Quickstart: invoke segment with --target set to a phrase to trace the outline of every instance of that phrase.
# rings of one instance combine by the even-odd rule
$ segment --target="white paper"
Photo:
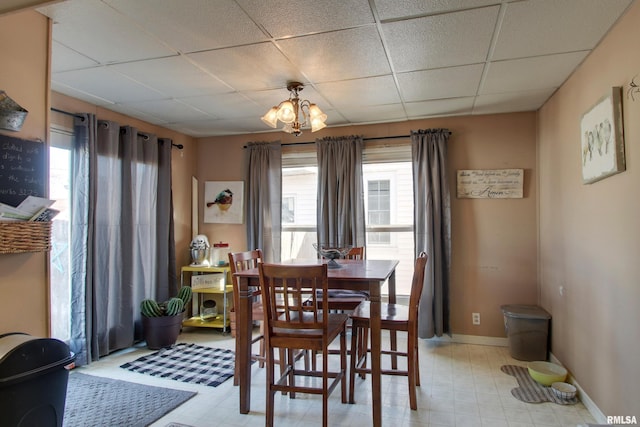
[[[29,213],[29,218],[44,208],[49,207],[56,201],[43,198],[33,196],[29,196],[16,208],[21,211]]]

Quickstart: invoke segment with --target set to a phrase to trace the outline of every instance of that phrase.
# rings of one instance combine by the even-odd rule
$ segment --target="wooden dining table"
[[[389,303],[396,303],[395,271],[399,261],[395,260],[358,260],[342,259],[337,261],[341,268],[328,268],[328,285],[330,289],[366,290],[370,293],[371,330],[372,408],[373,426],[380,427],[382,423],[381,372],[381,321],[380,317],[381,299],[381,289],[385,282],[388,282]],[[250,412],[251,366],[252,309],[252,287],[260,287],[258,268],[238,272],[233,275],[238,278],[239,292],[239,305],[236,309],[236,332],[237,348],[236,361],[239,365],[239,385],[240,413],[245,414]],[[321,259],[295,259],[282,262],[279,264],[300,265],[311,265],[328,262]],[[391,348],[397,347],[392,334]]]

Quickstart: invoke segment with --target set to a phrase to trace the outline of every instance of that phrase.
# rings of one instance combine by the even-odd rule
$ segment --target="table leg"
[[[396,290],[395,273],[395,269],[388,280],[389,290],[389,304],[396,304]],[[397,332],[394,330],[390,330],[390,347],[392,351],[397,351]],[[394,353],[391,357],[391,363],[392,369],[397,370],[397,366],[398,358]]]
[[[250,412],[251,367],[251,362],[252,312],[252,298],[249,291],[249,284],[247,278],[239,278],[239,288],[238,297],[239,305],[236,309],[236,361],[239,365],[238,373],[239,378],[240,414],[246,414]]]
[[[379,427],[382,425],[381,378],[381,319],[380,314],[381,292],[381,283],[376,282],[372,282],[370,289],[370,314],[371,348],[371,364],[372,386],[372,395],[373,427]]]

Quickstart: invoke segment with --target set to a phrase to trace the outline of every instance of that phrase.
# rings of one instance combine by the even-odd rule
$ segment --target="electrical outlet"
[[[473,325],[480,325],[480,313],[472,313],[472,321]]]

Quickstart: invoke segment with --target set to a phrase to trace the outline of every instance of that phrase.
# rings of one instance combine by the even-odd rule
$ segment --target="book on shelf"
[[[52,208],[46,207],[40,210],[29,219],[29,221],[38,222],[48,222],[52,220],[60,211]]]

